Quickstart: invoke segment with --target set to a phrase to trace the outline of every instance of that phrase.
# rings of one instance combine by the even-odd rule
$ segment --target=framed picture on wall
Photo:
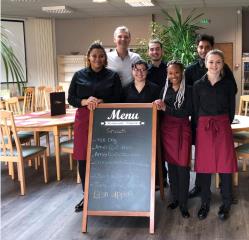
[[[24,82],[27,82],[27,76],[26,59],[25,38],[25,36],[24,21],[20,20],[15,20],[1,19],[1,23],[2,25],[1,29],[2,33],[1,32],[1,37],[3,40],[2,35],[3,35],[7,38],[7,42],[12,49],[15,56],[16,56],[22,67],[24,75]],[[4,65],[3,59],[1,56],[1,83],[5,83],[7,82],[6,73]],[[14,83],[17,82],[13,80],[11,75],[9,72],[8,79],[9,77],[8,82],[10,83]]]

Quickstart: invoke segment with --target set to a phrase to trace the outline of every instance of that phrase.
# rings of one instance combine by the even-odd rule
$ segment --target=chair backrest
[[[62,86],[58,85],[55,87],[55,92],[63,92],[64,91]]]
[[[8,161],[17,162],[17,161],[22,159],[21,148],[21,146],[19,138],[18,138],[14,120],[13,113],[13,112],[5,110],[0,110],[0,143],[1,157],[1,161]]]
[[[45,102],[45,108],[46,110],[50,110],[50,93],[53,92],[52,88],[50,87],[46,87],[43,91]]]
[[[0,110],[4,110],[5,108],[5,101],[0,100]]]
[[[23,112],[23,114],[33,112],[35,111],[35,88],[33,87],[27,87],[26,89],[25,87],[24,95]]]
[[[6,100],[5,104],[6,106],[6,110],[13,112],[14,115],[18,115],[22,114],[19,102],[18,97],[13,97],[11,98],[7,100]]]
[[[46,86],[40,86],[37,88],[36,101],[36,111],[42,111],[46,109],[44,94],[44,88],[45,90]]]
[[[244,115],[248,115],[247,114],[249,111],[248,107],[249,101],[249,95],[241,95],[240,97],[239,110],[238,114],[241,115],[244,111]]]

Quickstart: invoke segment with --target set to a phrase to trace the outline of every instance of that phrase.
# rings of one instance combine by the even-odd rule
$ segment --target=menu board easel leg
[[[154,218],[154,214],[150,214],[153,215],[153,216],[150,216],[150,231],[149,229],[150,234],[154,234]]]

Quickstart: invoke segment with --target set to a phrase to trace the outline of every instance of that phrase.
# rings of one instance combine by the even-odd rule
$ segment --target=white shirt
[[[108,52],[107,55],[108,66],[107,67],[112,70],[117,72],[119,75],[121,80],[122,86],[124,86],[131,82],[133,80],[132,75],[132,63],[136,62],[136,61],[141,59],[139,55],[136,53],[128,51],[128,55],[123,59],[122,58],[118,56],[116,49],[111,52]]]

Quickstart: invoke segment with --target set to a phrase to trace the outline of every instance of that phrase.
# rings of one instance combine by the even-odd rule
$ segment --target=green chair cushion
[[[69,140],[68,140],[60,143],[60,147],[63,147],[73,149],[74,144],[73,143],[73,139]]]
[[[244,140],[249,139],[249,132],[247,131],[240,131],[242,132],[233,133],[233,138],[235,139]]]
[[[32,132],[28,132],[22,131],[20,132],[17,133],[17,134],[19,138],[20,142],[20,143],[24,143],[30,140],[34,136]],[[5,143],[7,143],[7,138],[5,135],[4,138]],[[14,138],[12,135],[12,143],[15,144]]]
[[[237,147],[236,146],[236,150],[238,153],[242,153],[249,154],[249,143],[247,143],[242,145],[241,145]]]
[[[22,154],[23,158],[25,158],[37,153],[39,153],[47,149],[45,148],[47,147],[39,146],[22,146]],[[18,156],[16,149],[14,147],[14,156]],[[10,151],[8,149],[6,153],[7,156],[10,155]],[[3,152],[1,150],[0,155],[0,156],[4,156]]]

